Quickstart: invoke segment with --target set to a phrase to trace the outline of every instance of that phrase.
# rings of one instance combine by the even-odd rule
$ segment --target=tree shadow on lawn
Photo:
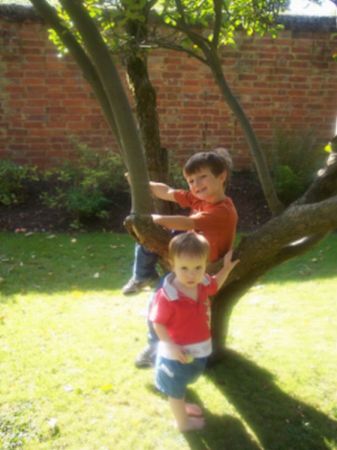
[[[337,422],[313,407],[292,397],[282,390],[275,384],[272,374],[241,355],[229,350],[224,361],[206,371],[206,375],[235,408],[256,436],[264,450],[327,450],[332,448],[326,442],[337,444]],[[206,412],[207,427],[199,433],[186,433],[185,437],[192,449],[233,450],[249,450],[259,448],[250,437],[239,420],[229,416],[219,417]],[[197,396],[193,393],[193,401],[198,402]]]

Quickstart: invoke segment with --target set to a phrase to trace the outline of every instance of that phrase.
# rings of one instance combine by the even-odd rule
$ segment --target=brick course
[[[71,157],[73,146],[71,136],[95,149],[116,148],[115,140],[107,126],[94,97],[76,65],[69,57],[59,58],[56,49],[48,40],[47,30],[42,21],[29,17],[24,20],[14,20],[2,15],[0,10],[0,158],[9,158],[20,163],[29,163],[44,167],[56,164],[61,159]],[[286,27],[276,40],[266,37],[240,38],[237,48],[223,49],[223,65],[227,80],[247,113],[260,141],[270,147],[275,129],[280,127],[286,132],[296,131],[302,133],[312,130],[320,143],[326,142],[335,133],[337,110],[337,64],[331,57],[337,50],[336,36],[330,26],[308,27],[298,25]],[[251,161],[245,138],[236,119],[223,101],[208,68],[183,54],[156,49],[150,56],[149,67],[151,78],[157,90],[162,144],[182,161],[193,152],[219,145],[225,146],[232,150],[237,169],[250,168]]]

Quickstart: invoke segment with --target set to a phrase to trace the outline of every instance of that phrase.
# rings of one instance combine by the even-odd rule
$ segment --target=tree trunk
[[[78,0],[60,0],[60,2],[69,15],[81,36],[85,49],[93,63],[103,87],[112,111],[116,125],[118,134],[125,158],[125,162],[128,169],[131,182],[132,200],[132,212],[139,214],[149,213],[153,210],[149,187],[149,181],[145,158],[145,153],[127,96],[124,89],[109,49],[105,43],[95,23],[91,18],[84,5]],[[142,173],[141,178],[138,173]]]
[[[151,82],[148,71],[147,51],[141,48],[141,44],[146,41],[147,27],[147,22],[129,21],[125,27],[130,39],[129,45],[123,54],[125,62],[129,83],[136,105],[136,111],[143,143],[145,150],[147,164],[150,180],[168,183],[168,177],[169,167],[167,150],[161,146],[160,135],[159,120],[157,110],[157,105],[156,92]],[[171,210],[169,203],[156,199],[154,200],[156,211],[166,214],[170,214]],[[146,17],[145,11],[143,16]]]

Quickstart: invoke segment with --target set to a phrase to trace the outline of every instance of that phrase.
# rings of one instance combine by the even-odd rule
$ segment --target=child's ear
[[[219,177],[223,184],[227,179],[227,175],[228,177],[227,170],[224,170],[219,176]]]

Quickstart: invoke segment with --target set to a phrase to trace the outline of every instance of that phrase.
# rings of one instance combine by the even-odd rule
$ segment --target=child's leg
[[[137,244],[135,246],[134,260],[132,278],[139,281],[142,281],[158,277],[156,270],[156,264],[158,260],[158,255],[154,253],[149,251],[141,245]]]
[[[187,415],[185,401],[184,399],[180,399],[169,397],[169,403],[177,424],[178,429],[183,432],[193,430],[202,429],[205,424],[204,417],[191,417]]]

